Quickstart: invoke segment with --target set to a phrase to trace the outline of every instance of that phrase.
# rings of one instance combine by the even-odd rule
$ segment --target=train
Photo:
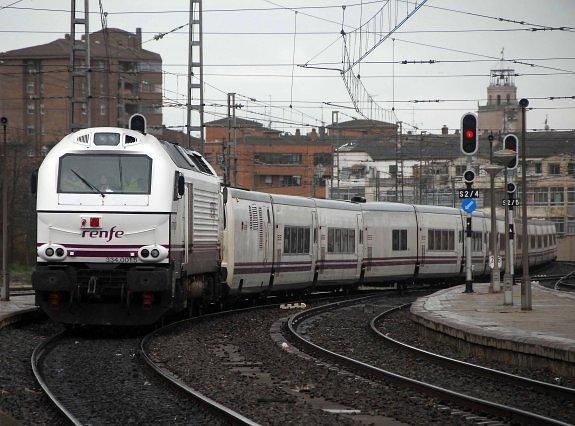
[[[222,304],[234,299],[266,297],[274,294],[308,292],[325,289],[352,289],[361,285],[387,283],[411,284],[422,280],[463,282],[465,277],[464,238],[465,216],[459,209],[385,202],[341,201],[271,194],[224,186],[211,165],[198,152],[158,139],[142,126],[130,129],[110,127],[86,128],[67,135],[48,152],[31,184],[37,197],[37,262],[32,278],[36,304],[54,320],[67,325],[81,324],[131,326],[155,323],[166,315],[183,311],[190,313],[207,304]],[[555,260],[557,251],[556,231],[553,223],[532,219],[529,223],[529,263],[534,266]],[[482,212],[474,212],[472,222],[472,257],[474,277],[488,274],[490,218]],[[515,267],[521,264],[521,226],[517,223]],[[499,238],[503,241],[504,223],[500,218],[497,223]]]

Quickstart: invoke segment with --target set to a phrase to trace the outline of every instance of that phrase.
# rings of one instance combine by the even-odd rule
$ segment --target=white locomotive
[[[220,181],[213,169],[199,153],[157,139],[145,132],[145,125],[140,131],[118,128],[90,128],[68,135],[48,153],[37,175],[38,255],[33,280],[37,304],[55,320],[63,323],[132,325],[153,323],[166,313],[190,308],[198,303],[220,302],[228,297],[308,290],[328,286],[344,287],[385,281],[412,282],[417,279],[460,280],[464,277],[463,227],[464,219],[458,209],[390,203],[354,203],[267,194],[232,188],[220,189]],[[547,222],[533,220],[530,224],[530,264],[540,264],[556,257],[555,227]],[[489,219],[478,212],[473,219],[473,263],[476,276],[487,273]],[[517,250],[516,266],[520,264],[521,250]],[[503,233],[503,224],[500,220],[498,232]]]

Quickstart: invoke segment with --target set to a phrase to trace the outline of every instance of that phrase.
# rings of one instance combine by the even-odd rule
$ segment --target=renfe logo
[[[103,230],[82,230],[82,238],[88,237],[91,238],[105,238],[106,242],[110,242],[114,238],[120,239],[124,235],[124,231],[119,230],[115,230],[116,226],[113,226],[109,231]]]

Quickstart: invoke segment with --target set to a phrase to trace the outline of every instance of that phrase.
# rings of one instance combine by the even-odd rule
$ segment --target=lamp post
[[[500,277],[500,270],[498,262],[499,253],[498,246],[498,238],[495,199],[495,178],[503,169],[504,167],[493,164],[484,167],[484,170],[490,175],[490,191],[491,213],[491,252],[493,259],[493,267],[491,270],[491,277],[489,289],[490,292],[498,292],[501,290]]]
[[[507,203],[504,210],[505,220],[505,241],[504,250],[505,268],[503,288],[504,292],[504,305],[512,305],[512,290],[513,278],[511,269],[513,268],[514,263],[512,259],[513,254],[509,244],[509,219]],[[509,171],[508,168],[512,160],[516,158],[516,152],[508,149],[504,149],[493,153],[493,161],[505,167],[505,177],[504,186],[506,192],[507,190],[507,180]]]
[[[9,300],[9,284],[8,261],[8,210],[8,191],[7,142],[7,129],[8,119],[5,117],[1,117],[0,122],[3,129],[3,149],[2,154],[3,160],[2,165],[3,169],[2,196],[2,287],[0,293],[0,300],[7,301]]]
[[[529,242],[528,238],[527,219],[527,181],[526,144],[525,140],[526,134],[526,109],[529,105],[529,101],[523,97],[519,102],[519,106],[521,107],[522,121],[521,146],[522,187],[523,200],[521,201],[522,207],[522,255],[523,277],[521,289],[521,310],[532,310],[532,303],[531,284],[529,274],[528,246]]]

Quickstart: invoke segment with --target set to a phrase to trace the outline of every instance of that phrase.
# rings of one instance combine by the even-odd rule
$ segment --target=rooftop
[[[103,40],[103,30],[91,33],[90,41],[91,55],[92,59],[107,58],[107,57],[140,60],[161,61],[161,56],[157,53],[142,49],[132,47],[110,42],[107,50]],[[67,34],[65,38],[61,38],[45,44],[37,45],[0,53],[0,59],[32,59],[55,58],[62,58],[69,59],[71,42]],[[128,37],[138,37],[137,34],[114,28],[110,28],[105,31],[109,35],[119,34]]]

